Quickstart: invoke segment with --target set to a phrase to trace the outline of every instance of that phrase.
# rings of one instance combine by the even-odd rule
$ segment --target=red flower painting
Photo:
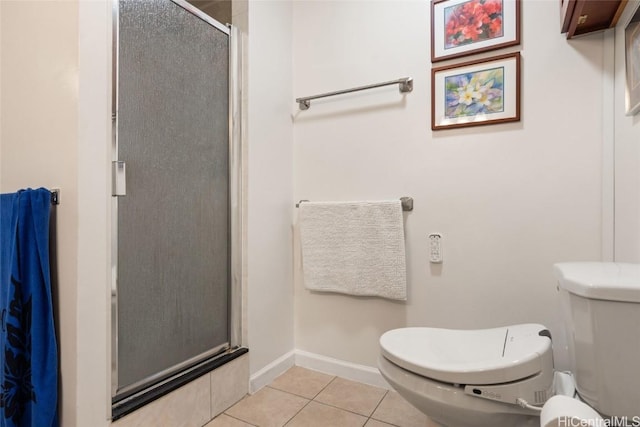
[[[445,49],[466,45],[503,36],[503,0],[472,0],[453,6],[444,9],[445,33]]]

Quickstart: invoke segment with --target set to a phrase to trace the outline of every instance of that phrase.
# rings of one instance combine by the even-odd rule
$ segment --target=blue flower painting
[[[498,67],[479,71],[450,76],[445,78],[445,117],[453,119],[462,117],[475,116],[481,114],[490,114],[504,112],[504,67]]]
[[[637,24],[635,29],[631,36],[632,44],[630,51],[631,63],[631,83],[632,89],[636,89],[640,84],[640,24]]]

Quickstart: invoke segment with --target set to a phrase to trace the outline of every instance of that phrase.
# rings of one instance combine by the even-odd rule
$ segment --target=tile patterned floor
[[[247,396],[210,422],[205,427],[362,427],[436,427],[438,426],[394,392],[296,366],[290,369],[255,394]]]

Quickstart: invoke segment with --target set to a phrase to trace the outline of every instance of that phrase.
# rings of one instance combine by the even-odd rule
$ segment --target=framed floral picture
[[[432,130],[438,130],[500,123],[520,121],[520,52],[503,55],[480,60],[440,67],[432,69],[432,91],[431,95],[432,125]]]
[[[635,13],[629,24],[625,27],[625,46],[626,68],[626,114],[630,116],[640,112],[640,7]]]
[[[431,7],[431,61],[435,62],[519,44],[520,40],[520,0],[432,0]]]

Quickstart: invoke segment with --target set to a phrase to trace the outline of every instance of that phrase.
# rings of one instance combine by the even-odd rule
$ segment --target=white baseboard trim
[[[301,350],[294,350],[295,358],[295,365],[355,381],[387,389],[391,389],[390,385],[382,376],[377,368],[353,363]]]
[[[256,392],[273,381],[276,378],[290,368],[294,366],[295,362],[295,350],[292,350],[266,366],[254,374],[250,376],[249,385],[249,393],[252,394]]]

